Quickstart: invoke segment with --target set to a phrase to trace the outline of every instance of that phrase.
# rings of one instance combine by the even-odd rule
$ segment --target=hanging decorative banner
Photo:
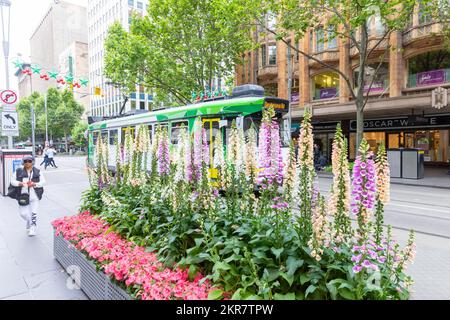
[[[49,77],[55,79],[57,79],[58,75],[58,72],[48,72]]]
[[[31,64],[31,69],[34,74],[40,74],[42,69],[39,65],[33,64],[32,66]]]
[[[52,71],[42,72],[43,68],[38,64],[31,64],[31,66],[25,68],[25,63],[19,59],[15,59],[12,63],[14,64],[15,68],[21,70],[22,74],[28,75],[32,76],[32,74],[38,74],[41,79],[47,81],[51,79],[55,79],[58,84],[63,85],[69,84],[72,89],[75,88],[87,87],[89,80],[83,78],[75,79],[73,75],[69,73],[67,74],[63,74],[59,73],[55,67],[50,70]]]
[[[205,90],[198,93],[194,92],[191,93],[191,95],[192,101],[197,102],[203,101],[207,99],[217,98],[219,97],[226,96],[227,94],[227,90],[218,88],[216,90],[213,86],[212,90],[206,89]]]

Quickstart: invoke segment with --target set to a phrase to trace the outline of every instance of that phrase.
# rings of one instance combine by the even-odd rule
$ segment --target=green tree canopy
[[[49,88],[47,92],[47,114],[49,138],[54,140],[69,136],[71,131],[79,121],[85,108],[75,100],[71,91],[67,90],[61,91],[55,88]],[[45,140],[45,125],[46,121],[45,106],[45,97],[35,91],[31,96],[21,99],[18,105],[20,137],[21,140],[31,140],[31,103],[34,107],[36,125],[36,138]]]
[[[155,0],[149,2],[148,15],[144,17],[133,16],[129,34],[117,23],[111,27],[105,44],[106,50],[105,64],[106,74],[112,81],[126,86],[130,92],[134,92],[136,83],[142,84],[163,100],[169,98],[181,104],[189,103],[193,91],[201,91],[217,77],[223,79],[233,75],[235,64],[240,62],[240,57],[243,52],[251,48],[251,39],[249,35],[250,16],[240,0],[210,0],[206,1],[188,0]]]
[[[253,16],[254,23],[261,32],[259,36],[274,35],[276,40],[284,42],[294,51],[328,69],[337,73],[347,88],[350,96],[355,101],[357,112],[357,145],[362,140],[363,128],[364,109],[368,101],[369,92],[375,78],[384,60],[385,55],[399,49],[388,40],[393,32],[405,30],[412,21],[414,10],[420,9],[422,15],[429,15],[435,22],[441,22],[443,29],[441,36],[445,39],[449,32],[449,0],[312,0],[242,0],[242,4],[247,8],[247,14]],[[355,48],[359,59],[357,80],[353,81],[345,68],[346,64],[339,65],[325,60],[311,52],[306,52],[299,48],[292,42],[288,42],[288,38],[293,33],[297,39],[308,37],[311,29],[322,29],[322,34],[326,33],[328,39],[339,38],[345,47]],[[381,31],[374,40],[368,23],[372,19],[377,19],[382,27],[377,31]],[[368,78],[366,71],[368,66],[374,62],[379,65],[375,69],[375,74],[371,74],[372,80]],[[369,90],[365,90],[365,84],[370,81]],[[267,24],[268,18],[276,23]],[[385,53],[378,55],[380,51]]]
[[[76,147],[82,147],[86,146],[87,141],[85,137],[85,133],[88,128],[88,124],[84,121],[79,121],[73,129],[72,128],[71,134],[72,140]]]

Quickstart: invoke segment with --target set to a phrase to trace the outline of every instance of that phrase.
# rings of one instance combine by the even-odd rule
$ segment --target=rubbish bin
[[[0,151],[0,191],[3,196],[6,196],[10,182],[10,178],[12,174],[16,171],[16,169],[22,165],[21,162],[22,158],[26,155],[32,155],[31,150],[17,149],[4,149]]]
[[[402,178],[413,179],[420,179],[424,178],[424,151],[420,149],[404,149],[402,153]]]
[[[401,178],[402,176],[402,149],[388,149],[387,151],[387,155],[388,161],[390,168],[390,176],[393,178]]]

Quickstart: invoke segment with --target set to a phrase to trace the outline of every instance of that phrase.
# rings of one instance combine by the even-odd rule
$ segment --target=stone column
[[[395,31],[391,33],[389,41],[390,41],[389,64],[389,77],[390,89],[389,91],[390,97],[396,97],[402,95],[402,90],[404,86],[404,62],[402,50],[402,33],[398,31]]]
[[[339,70],[345,74],[348,78],[352,78],[351,72],[350,59],[350,44],[348,39],[344,39],[338,38],[339,58]],[[349,88],[343,77],[339,75],[339,103],[345,103],[349,101],[351,93]]]
[[[299,107],[303,107],[307,104],[309,104],[311,99],[310,84],[311,81],[309,75],[309,59],[303,55],[299,53],[299,90],[300,96],[299,103]],[[302,52],[310,53],[309,32],[308,30],[300,41],[299,47]]]
[[[287,45],[282,41],[277,41],[277,70],[278,74],[277,78],[278,86],[278,98],[288,99],[287,88]]]

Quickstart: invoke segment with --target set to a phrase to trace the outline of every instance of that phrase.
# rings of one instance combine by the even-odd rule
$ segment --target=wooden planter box
[[[86,256],[75,248],[74,246],[60,235],[58,236],[54,235],[54,255],[56,259],[66,271],[70,271],[67,269],[74,266],[79,268],[80,272],[80,286],[82,291],[92,300],[132,300],[131,296],[124,290],[111,281],[111,279],[104,273],[100,270],[98,270],[92,261],[88,260]]]

